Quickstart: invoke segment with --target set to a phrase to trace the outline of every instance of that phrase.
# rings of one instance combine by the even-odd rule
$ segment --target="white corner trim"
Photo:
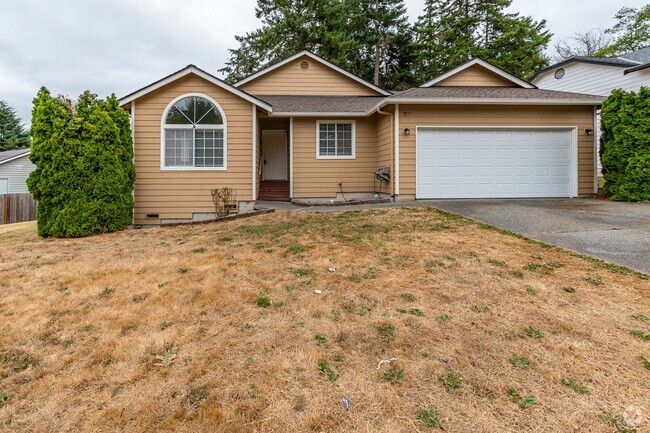
[[[430,87],[466,69],[475,65],[478,65],[483,67],[507,80],[524,88],[535,88],[537,87],[483,60],[479,58],[474,59],[469,61],[421,85],[420,87]]]
[[[594,152],[594,194],[598,194],[598,175],[599,177],[598,168],[598,161],[600,156],[598,151],[599,147],[598,140],[601,135],[599,130],[598,119],[598,109],[594,105],[593,112],[594,113],[593,120],[593,130],[594,144],[593,148]]]
[[[190,65],[185,68],[134,93],[130,94],[118,100],[119,105],[123,106],[136,99],[142,96],[166,85],[180,78],[189,74],[194,74],[217,86],[238,96],[272,113],[272,106],[267,103],[244,92],[228,84],[192,65]]]
[[[399,104],[395,105],[394,121],[395,125],[394,124],[395,156],[395,168],[394,172],[395,180],[395,186],[394,193],[396,196],[400,194],[400,131],[399,108]]]
[[[0,165],[6,163],[10,162],[28,155],[31,153],[31,150],[27,152],[13,157],[2,161],[0,161]]]
[[[227,171],[227,145],[228,137],[227,118],[225,112],[218,102],[213,99],[209,96],[201,93],[185,93],[174,98],[166,107],[161,118],[160,127],[160,171]],[[223,124],[223,128],[216,128],[223,130],[223,167],[165,167],[165,122],[168,112],[174,105],[178,101],[187,97],[200,97],[206,99],[216,106],[222,116]],[[195,129],[188,125],[174,125],[174,129]]]
[[[316,157],[317,160],[352,160],[356,159],[356,120],[339,120],[333,119],[331,120],[318,120],[316,123],[316,139],[315,143]],[[320,155],[320,124],[351,124],[351,151],[352,155],[342,156],[333,156],[325,155],[327,156]]]
[[[134,168],[136,163],[135,158],[136,138],[135,131],[135,120],[136,106],[136,102],[134,99],[131,103],[131,109],[130,116],[132,139],[132,161]],[[132,191],[133,204],[132,215],[132,224],[135,224],[135,185],[134,183]]]
[[[268,73],[304,56],[308,57],[320,63],[373,90],[385,96],[391,95],[391,93],[375,85],[364,80],[317,55],[306,50],[300,52],[283,60],[257,72],[241,80],[234,84],[235,87],[239,87],[259,77]]]
[[[292,116],[289,119],[289,169],[290,193],[290,199],[294,198],[294,172],[293,168],[294,154],[294,120]]]
[[[257,167],[257,148],[258,144],[257,139],[257,106],[253,104],[252,107],[252,165],[251,169],[252,173],[252,199],[254,202],[257,198],[257,181],[256,177]]]

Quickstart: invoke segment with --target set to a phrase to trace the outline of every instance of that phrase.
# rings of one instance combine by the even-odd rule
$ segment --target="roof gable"
[[[236,87],[254,94],[305,94],[340,96],[387,96],[391,93],[359,77],[308,51],[302,51],[235,83]]]
[[[267,103],[223,81],[212,75],[193,65],[188,66],[132,93],[119,99],[120,106],[125,106],[137,99],[149,93],[190,74],[196,75],[215,85],[236,95],[267,111],[272,111],[272,107]]]
[[[462,87],[466,86],[477,87],[504,87],[535,88],[535,86],[513,75],[494,65],[479,58],[476,58],[447,72],[419,86],[423,88],[437,86],[455,86]]]
[[[639,63],[621,58],[599,58],[575,56],[552,65],[537,72],[530,80],[534,81],[542,75],[547,73],[556,71],[558,69],[574,63],[579,64],[591,64],[609,67],[624,68],[630,68],[637,65]]]

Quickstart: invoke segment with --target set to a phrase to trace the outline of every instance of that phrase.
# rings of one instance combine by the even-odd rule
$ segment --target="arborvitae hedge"
[[[601,117],[603,133],[602,138],[603,151],[602,156],[603,173],[605,181],[604,190],[609,193],[614,200],[627,201],[650,201],[650,88],[642,88],[638,93],[619,90],[614,90],[609,98],[603,104]]]
[[[37,167],[30,175],[27,182],[30,191],[38,201],[37,212],[38,234],[45,237],[79,237],[99,233],[121,230],[132,223],[133,199],[132,193],[135,180],[132,141],[129,116],[119,105],[114,95],[102,101],[86,90],[74,105],[53,96],[43,86],[34,100],[31,131],[32,140],[30,159]]]

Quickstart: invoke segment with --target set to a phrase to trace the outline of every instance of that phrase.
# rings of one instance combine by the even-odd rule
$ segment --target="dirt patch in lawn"
[[[29,229],[0,234],[0,429],[12,431],[49,431],[382,432],[453,431],[457,432],[590,431],[647,431],[650,425],[650,282],[635,274],[484,228],[475,223],[428,208],[405,208],[377,211],[352,211],[328,214],[277,213],[253,219],[211,225],[137,230],[73,240],[40,239]]]

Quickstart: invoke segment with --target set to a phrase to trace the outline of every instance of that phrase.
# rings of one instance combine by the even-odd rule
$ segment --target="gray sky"
[[[192,63],[216,75],[227,59],[228,49],[237,46],[233,35],[240,35],[259,27],[254,15],[256,0],[0,0],[0,98],[16,108],[25,123],[29,122],[32,100],[40,86],[46,85],[53,94],[64,94],[74,98],[87,89],[103,97],[113,92],[120,97]],[[641,7],[648,0],[624,0],[624,4],[611,0],[591,0],[586,8],[584,0],[514,0],[510,10],[548,21],[547,27],[555,34],[554,41],[571,35],[577,31],[587,31],[596,27],[610,27],[613,22],[612,17],[623,6]],[[406,0],[410,17],[413,21],[422,11],[424,0]]]

